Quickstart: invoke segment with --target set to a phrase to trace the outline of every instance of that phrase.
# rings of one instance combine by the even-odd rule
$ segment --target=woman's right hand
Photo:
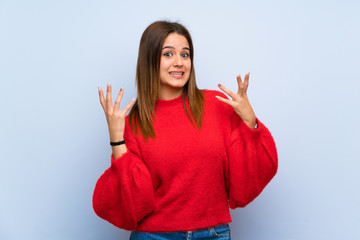
[[[111,142],[116,142],[124,140],[125,120],[126,113],[127,113],[135,101],[133,98],[126,106],[123,110],[120,110],[120,103],[124,92],[123,88],[121,88],[115,101],[114,105],[112,104],[111,91],[111,85],[107,83],[107,87],[106,100],[104,97],[103,91],[99,86],[99,94],[100,102],[105,114],[108,126],[109,134]]]

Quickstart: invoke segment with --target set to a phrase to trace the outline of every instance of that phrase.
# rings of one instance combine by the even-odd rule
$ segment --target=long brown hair
[[[130,127],[134,133],[140,131],[146,141],[149,136],[155,139],[155,133],[153,127],[152,121],[155,109],[156,100],[159,98],[160,86],[160,73],[159,73],[161,53],[164,42],[167,36],[172,33],[176,33],[183,36],[187,39],[190,49],[191,69],[188,82],[184,85],[182,98],[185,111],[190,120],[194,126],[201,128],[204,105],[203,107],[203,95],[196,85],[195,72],[193,62],[194,51],[191,37],[187,29],[179,23],[164,21],[156,21],[147,27],[142,36],[140,42],[137,64],[136,73],[137,98],[130,112],[129,117]],[[190,114],[185,103],[186,97],[188,99]]]

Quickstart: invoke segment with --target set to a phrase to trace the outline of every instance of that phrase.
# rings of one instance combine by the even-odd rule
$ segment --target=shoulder
[[[209,110],[210,111],[214,111],[214,113],[223,115],[228,116],[232,115],[233,113],[233,108],[227,104],[224,103],[217,99],[216,96],[219,96],[228,99],[228,97],[222,92],[215,90],[202,90],[204,97],[204,103],[205,109]]]
[[[224,98],[228,98],[227,97],[224,93],[217,90],[212,90],[205,89],[201,90],[203,93],[205,99],[207,99],[214,100],[212,99],[218,100],[214,97],[219,96]]]
[[[136,123],[135,125],[134,120],[131,120],[129,114],[125,117],[125,125],[124,134],[124,138],[131,139],[135,139],[137,135],[137,133],[136,135],[138,129],[136,127]],[[131,124],[130,125],[130,120],[133,123]]]
[[[218,106],[223,107],[225,106],[223,105],[231,107],[229,105],[225,104],[216,98],[216,96],[217,96],[228,99],[228,98],[224,93],[217,90],[202,90],[204,97],[204,103],[207,104],[212,104]]]

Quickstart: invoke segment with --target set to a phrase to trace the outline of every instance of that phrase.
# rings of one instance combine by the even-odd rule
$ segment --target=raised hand
[[[105,114],[108,126],[110,138],[110,142],[116,142],[124,140],[125,120],[126,113],[127,113],[135,101],[134,99],[129,102],[123,110],[120,110],[120,103],[124,92],[123,88],[121,88],[115,101],[114,105],[112,104],[111,91],[111,85],[107,83],[107,87],[106,100],[104,97],[103,91],[99,86],[99,94],[100,102]]]
[[[237,94],[233,93],[232,91],[228,89],[224,86],[218,83],[218,87],[232,98],[232,100],[229,100],[216,95],[217,99],[231,106],[232,106],[235,111],[246,124],[251,128],[255,128],[256,122],[256,117],[251,105],[247,96],[247,90],[249,83],[249,77],[250,73],[246,73],[244,80],[244,83],[242,80],[240,74],[237,77],[238,86],[238,90]]]

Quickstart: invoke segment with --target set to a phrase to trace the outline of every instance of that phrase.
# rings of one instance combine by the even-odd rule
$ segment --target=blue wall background
[[[163,19],[179,21],[190,29],[195,47],[195,65],[198,83],[201,88],[216,89],[218,81],[232,89],[236,89],[236,74],[251,72],[249,96],[258,117],[270,128],[276,141],[279,155],[279,172],[262,194],[246,208],[232,211],[233,221],[230,225],[233,239],[253,240],[258,239],[290,240],[301,239],[360,239],[359,226],[360,218],[359,167],[359,124],[360,120],[359,105],[360,7],[359,1],[228,1],[136,1],[130,2],[110,0],[46,1],[0,0],[0,110],[0,239],[128,239],[129,232],[118,229],[97,217],[92,210],[92,193],[96,180],[110,164],[110,150],[106,121],[98,99],[97,86],[104,88],[111,82],[115,93],[121,86],[126,89],[122,107],[135,96],[134,80],[138,45],[143,30],[153,21]]]

